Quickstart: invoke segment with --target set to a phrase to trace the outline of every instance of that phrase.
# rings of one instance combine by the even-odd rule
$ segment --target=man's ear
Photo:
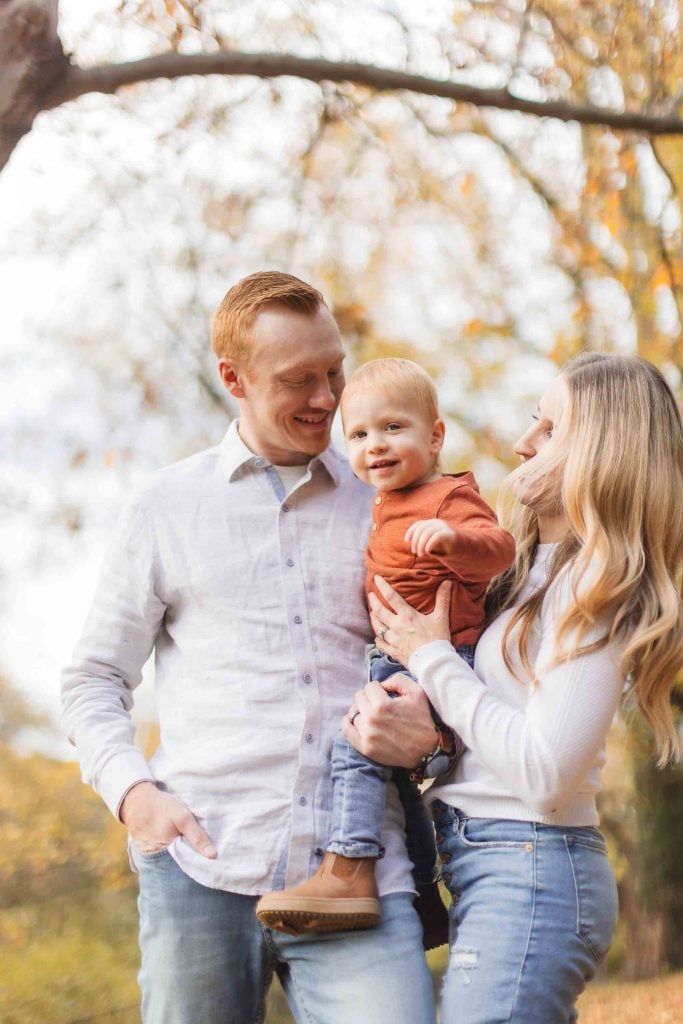
[[[242,375],[233,360],[221,358],[218,363],[219,374],[224,385],[234,398],[245,398]]]
[[[445,422],[441,419],[435,420],[432,428],[430,448],[433,454],[438,454],[441,452],[445,438]]]

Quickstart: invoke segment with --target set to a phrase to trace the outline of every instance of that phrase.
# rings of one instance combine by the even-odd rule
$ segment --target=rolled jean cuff
[[[327,845],[327,852],[334,853],[351,859],[370,858],[380,859],[384,857],[385,853],[385,847],[374,843],[354,843],[330,841]]]

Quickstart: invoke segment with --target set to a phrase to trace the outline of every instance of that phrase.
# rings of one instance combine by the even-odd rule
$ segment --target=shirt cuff
[[[486,687],[467,663],[447,641],[435,641],[418,649],[409,660],[409,669],[417,678],[422,688],[443,721],[460,736],[467,746],[472,748],[474,722],[480,702],[486,693]]]
[[[418,648],[409,659],[408,668],[412,675],[419,679],[421,673],[430,666],[435,659],[446,654],[451,654],[456,653],[451,643],[447,640],[435,640]]]
[[[120,808],[125,797],[132,787],[139,782],[148,781],[155,783],[154,777],[142,753],[137,751],[133,751],[117,754],[110,758],[101,770],[97,786],[97,790],[114,817],[120,820]]]

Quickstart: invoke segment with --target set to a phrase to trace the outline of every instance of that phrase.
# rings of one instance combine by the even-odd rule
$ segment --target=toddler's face
[[[359,478],[379,489],[388,491],[417,486],[437,478],[441,475],[434,467],[443,444],[444,425],[442,420],[433,421],[414,405],[409,396],[364,392],[352,392],[342,400],[342,415],[351,468]]]

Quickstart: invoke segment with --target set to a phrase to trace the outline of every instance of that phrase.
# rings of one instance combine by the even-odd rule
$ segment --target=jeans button
[[[444,864],[449,864],[453,856],[449,853],[445,853],[441,855],[441,859]]]

